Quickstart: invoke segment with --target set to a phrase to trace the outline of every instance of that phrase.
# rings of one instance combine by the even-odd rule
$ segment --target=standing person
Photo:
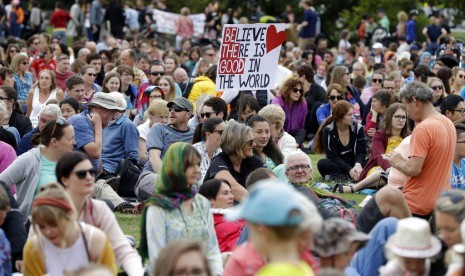
[[[43,107],[46,105],[49,100],[56,99],[59,103],[64,97],[62,89],[57,88],[55,78],[53,72],[49,70],[42,70],[39,76],[38,82],[29,92],[27,99],[27,112],[26,114],[30,119],[34,128],[38,125],[38,116]]]
[[[42,24],[42,12],[39,6],[39,2],[38,0],[34,0],[33,2],[32,0],[32,7],[29,16],[29,23],[32,32],[31,35],[37,34],[41,32]]]
[[[409,206],[412,213],[416,216],[428,219],[432,214],[435,202],[438,197],[440,192],[450,187],[450,178],[456,142],[456,132],[453,123],[446,117],[438,113],[433,105],[433,91],[426,84],[414,81],[406,86],[406,89],[401,92],[401,98],[407,112],[414,119],[416,126],[412,134],[410,145],[410,152],[408,158],[404,158],[400,153],[396,153],[390,154],[384,157],[390,162],[393,168],[408,176],[402,191]],[[443,164],[438,167],[437,164]]]
[[[105,11],[104,20],[106,23],[110,28],[110,32],[114,37],[118,39],[122,39],[124,36],[123,29],[125,22],[125,18],[124,11],[122,7],[117,0],[110,0],[107,8]]]
[[[422,31],[422,33],[425,37],[427,41],[427,49],[428,51],[431,55],[435,55],[436,51],[439,47],[441,38],[447,35],[447,34],[446,30],[439,25],[438,22],[437,18],[435,16],[431,16],[429,19],[430,24],[424,27]]]
[[[67,36],[73,37],[74,40],[79,37],[83,36],[84,15],[83,11],[82,10],[82,0],[76,0],[74,4],[71,7],[70,12],[71,20],[68,25],[67,34]]]
[[[63,10],[63,4],[60,0],[55,3],[55,11],[53,12],[51,16],[50,23],[48,23],[54,27],[53,33],[53,37],[58,37],[56,38],[60,39],[60,43],[66,44],[66,30],[67,24],[72,18],[70,15],[67,11]]]
[[[133,7],[132,3],[128,1],[126,1],[124,5],[124,7],[125,25],[129,28],[130,33],[135,34],[139,33],[138,32],[140,27],[138,19],[138,13]]]
[[[166,153],[161,166],[155,189],[155,194],[147,200],[142,219],[141,240],[140,252],[143,259],[149,257],[151,265],[156,262],[162,249],[171,241],[186,238],[197,240],[203,244],[207,252],[207,258],[214,275],[222,275],[223,269],[218,242],[213,225],[213,217],[210,211],[210,202],[193,188],[196,183],[200,173],[199,169],[201,158],[198,152],[192,145],[182,142],[178,142],[171,145]]]
[[[380,19],[379,24],[382,27],[389,33],[390,33],[390,22],[388,18],[384,9],[381,8],[377,10],[377,14]]]
[[[192,19],[193,18],[189,18],[190,13],[190,9],[187,7],[182,7],[180,13],[181,15],[176,22],[175,26],[176,42],[176,47],[178,50],[181,46],[181,41],[184,39],[191,39],[194,34],[194,23]]]
[[[119,267],[130,276],[137,276],[143,274],[143,270],[140,256],[137,254],[136,250],[132,248],[128,240],[119,226],[115,216],[104,201],[93,199],[91,196],[95,182],[95,172],[88,156],[82,153],[76,151],[65,154],[58,162],[56,168],[57,181],[64,187],[71,198],[73,204],[77,211],[77,220],[82,223],[83,222],[96,227],[105,232],[114,251],[115,259]],[[116,210],[119,210],[118,206],[128,204],[124,202],[116,206]]]
[[[62,275],[66,271],[72,270],[86,266],[92,263],[102,264],[116,274],[116,269],[114,261],[114,254],[108,239],[104,232],[93,226],[83,223],[76,222],[76,210],[71,200],[64,190],[57,183],[51,183],[42,190],[34,201],[32,209],[32,226],[33,232],[26,243],[24,251],[24,274],[29,275],[43,275],[49,273],[52,275]]]
[[[304,9],[303,22],[296,26],[299,33],[299,42],[298,46],[302,51],[306,50],[309,46],[314,44],[316,35],[316,27],[318,19],[316,13],[312,9],[312,0],[302,0],[299,5]]]
[[[419,14],[417,10],[411,10],[410,13],[410,20],[407,22],[406,27],[406,39],[408,44],[412,44],[412,43],[416,42],[417,38],[416,36],[417,28],[417,24],[416,22],[418,18],[418,14]]]
[[[295,138],[298,145],[302,145],[306,137],[305,124],[305,119],[307,112],[307,104],[305,101],[303,94],[303,83],[297,78],[293,77],[285,81],[281,89],[280,93],[281,95],[274,98],[271,104],[275,104],[281,106],[286,114],[286,120],[284,124],[284,130],[290,134]]]
[[[10,25],[9,34],[14,37],[19,38],[21,37],[21,33],[22,25],[24,21],[24,12],[20,5],[20,1],[18,0],[13,0],[11,3],[11,10],[8,16]]]
[[[91,5],[89,18],[91,31],[93,37],[93,41],[97,43],[100,39],[100,35],[101,27],[103,23],[104,16],[102,6],[100,0],[93,0]]]

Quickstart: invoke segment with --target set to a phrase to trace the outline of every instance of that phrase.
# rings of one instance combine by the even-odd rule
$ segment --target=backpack
[[[142,167],[134,160],[130,159],[122,159],[119,165],[116,170],[115,174],[119,181],[119,189],[115,192],[121,197],[136,197],[135,191],[135,187],[142,171]]]

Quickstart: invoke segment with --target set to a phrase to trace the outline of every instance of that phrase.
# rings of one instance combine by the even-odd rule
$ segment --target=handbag
[[[122,159],[119,165],[116,170],[115,175],[119,180],[120,184],[117,192],[119,196],[124,197],[136,197],[135,191],[134,189],[142,171],[142,167],[138,163],[136,160],[130,159]]]

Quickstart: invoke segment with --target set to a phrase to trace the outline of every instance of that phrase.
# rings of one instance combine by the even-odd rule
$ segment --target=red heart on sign
[[[280,46],[286,39],[286,35],[285,31],[277,32],[276,28],[273,24],[267,29],[266,38],[266,49],[267,53]]]

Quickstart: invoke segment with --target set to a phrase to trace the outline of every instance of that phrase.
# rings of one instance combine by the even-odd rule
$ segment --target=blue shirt
[[[460,189],[465,190],[465,158],[462,158],[460,162],[460,167],[459,169],[453,161],[453,163],[451,177],[450,181],[452,190],[453,189]]]
[[[305,10],[303,17],[303,21],[306,21],[308,24],[300,30],[299,35],[300,38],[312,38],[316,36],[316,26],[318,18],[317,19],[317,14],[314,12],[309,8],[310,9]]]
[[[316,113],[318,124],[321,125],[330,115],[331,117],[331,108],[329,103],[327,103],[322,105],[317,109]]]
[[[416,41],[416,33],[417,25],[415,20],[411,19],[407,22],[406,27],[406,39],[408,43],[412,43],[412,42]]]
[[[16,150],[17,156],[19,156],[24,153],[28,151],[33,148],[32,139],[33,135],[38,133],[40,132],[38,127],[36,127],[29,132],[24,135],[20,141],[18,145]]]
[[[32,73],[28,72],[24,72],[24,82],[16,72],[13,76],[14,80],[14,88],[17,90],[18,94],[18,100],[21,101],[25,101],[27,98],[28,93],[31,88],[33,84],[33,78]]]
[[[138,142],[139,133],[136,126],[134,126],[124,113],[118,120],[103,130],[103,136],[104,138],[102,154],[102,166],[104,171],[111,172],[115,172],[119,164],[122,159],[132,159],[138,162],[139,161]]]
[[[81,113],[75,115],[68,119],[68,122],[73,125],[75,132],[75,139],[76,143],[73,147],[73,149],[81,152],[86,153],[84,146],[90,143],[95,142],[95,132],[93,124],[90,120],[86,115],[90,113],[87,109]],[[98,170],[100,165],[100,159],[94,159],[90,159],[95,170]]]

